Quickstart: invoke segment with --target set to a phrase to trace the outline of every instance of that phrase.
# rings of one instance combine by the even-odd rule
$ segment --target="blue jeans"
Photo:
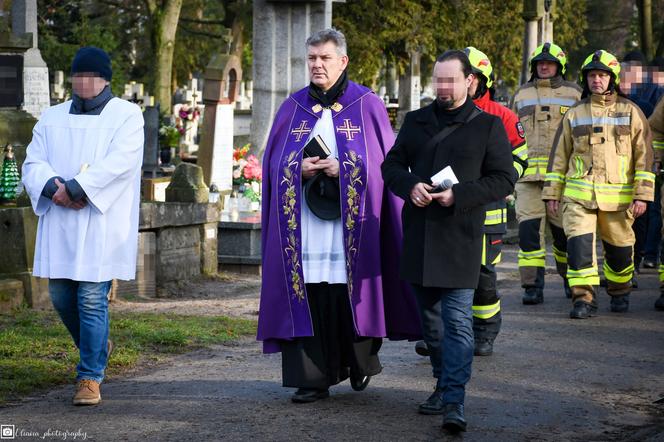
[[[423,337],[430,351],[430,359],[433,370],[433,376],[438,379],[437,387],[443,389],[443,402],[464,404],[465,386],[471,376],[472,363],[474,350],[472,303],[474,295],[474,289],[453,289],[430,287],[424,287],[416,284],[412,284],[418,304],[422,327]]]
[[[83,282],[66,279],[50,279],[49,284],[49,292],[53,305],[72,337],[79,351],[80,359],[77,369],[77,380],[89,379],[101,383],[103,379],[108,357],[107,341],[109,334],[108,293],[112,282]]]

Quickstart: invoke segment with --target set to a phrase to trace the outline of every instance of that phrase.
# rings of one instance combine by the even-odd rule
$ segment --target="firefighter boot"
[[[500,330],[502,322],[502,316],[500,310],[496,314],[489,318],[483,319],[476,317],[473,318],[474,348],[474,356],[490,356],[493,352],[493,344]]]
[[[656,301],[654,305],[655,306],[655,310],[664,311],[664,292],[663,292],[659,294],[661,295],[660,296]]]
[[[598,308],[591,304],[583,301],[578,301],[574,303],[573,308],[570,312],[570,318],[575,319],[586,319],[589,317],[594,316]]]
[[[534,305],[538,304],[543,303],[543,289],[538,287],[527,287],[522,298],[523,305]]]
[[[572,297],[572,291],[569,285],[569,283],[567,279],[565,277],[564,282],[564,290],[566,298],[571,299]]]
[[[611,312],[624,313],[628,311],[629,307],[629,294],[618,296],[611,296],[610,309]]]
[[[595,291],[593,287],[588,285],[589,286],[575,286],[571,287],[573,299],[573,307],[570,313],[570,318],[575,319],[586,319],[592,316],[594,316],[597,310],[597,305],[595,297]]]

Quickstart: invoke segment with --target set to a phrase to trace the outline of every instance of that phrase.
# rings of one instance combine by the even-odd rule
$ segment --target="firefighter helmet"
[[[471,46],[464,49],[465,54],[468,56],[474,73],[482,75],[486,81],[486,87],[489,88],[493,85],[493,69],[491,63],[486,54]]]
[[[605,71],[611,74],[616,85],[619,84],[620,78],[620,64],[615,56],[604,50],[597,50],[586,58],[581,67],[581,83],[585,82],[585,77],[588,71],[593,70],[600,70]]]
[[[559,68],[558,75],[564,75],[566,71],[567,59],[565,52],[557,44],[546,42],[535,49],[531,55],[530,61],[529,63],[531,72],[535,73],[536,66],[535,63],[539,61],[551,61],[557,63]]]

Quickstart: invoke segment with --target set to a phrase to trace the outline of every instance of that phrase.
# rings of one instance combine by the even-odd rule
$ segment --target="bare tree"
[[[639,13],[639,23],[641,46],[642,51],[648,60],[652,59],[654,54],[652,20],[652,0],[637,0],[637,5]]]

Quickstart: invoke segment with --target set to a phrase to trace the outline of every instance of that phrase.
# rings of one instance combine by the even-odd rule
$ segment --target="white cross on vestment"
[[[355,133],[361,133],[361,128],[358,126],[353,126],[350,121],[350,119],[344,119],[344,125],[340,126],[336,128],[337,132],[340,132],[344,134],[348,141],[353,141]]]
[[[296,128],[291,131],[291,134],[295,135],[296,139],[295,142],[300,142],[303,136],[308,134],[310,133],[312,129],[307,127],[307,122],[306,120],[302,120],[300,126]]]

